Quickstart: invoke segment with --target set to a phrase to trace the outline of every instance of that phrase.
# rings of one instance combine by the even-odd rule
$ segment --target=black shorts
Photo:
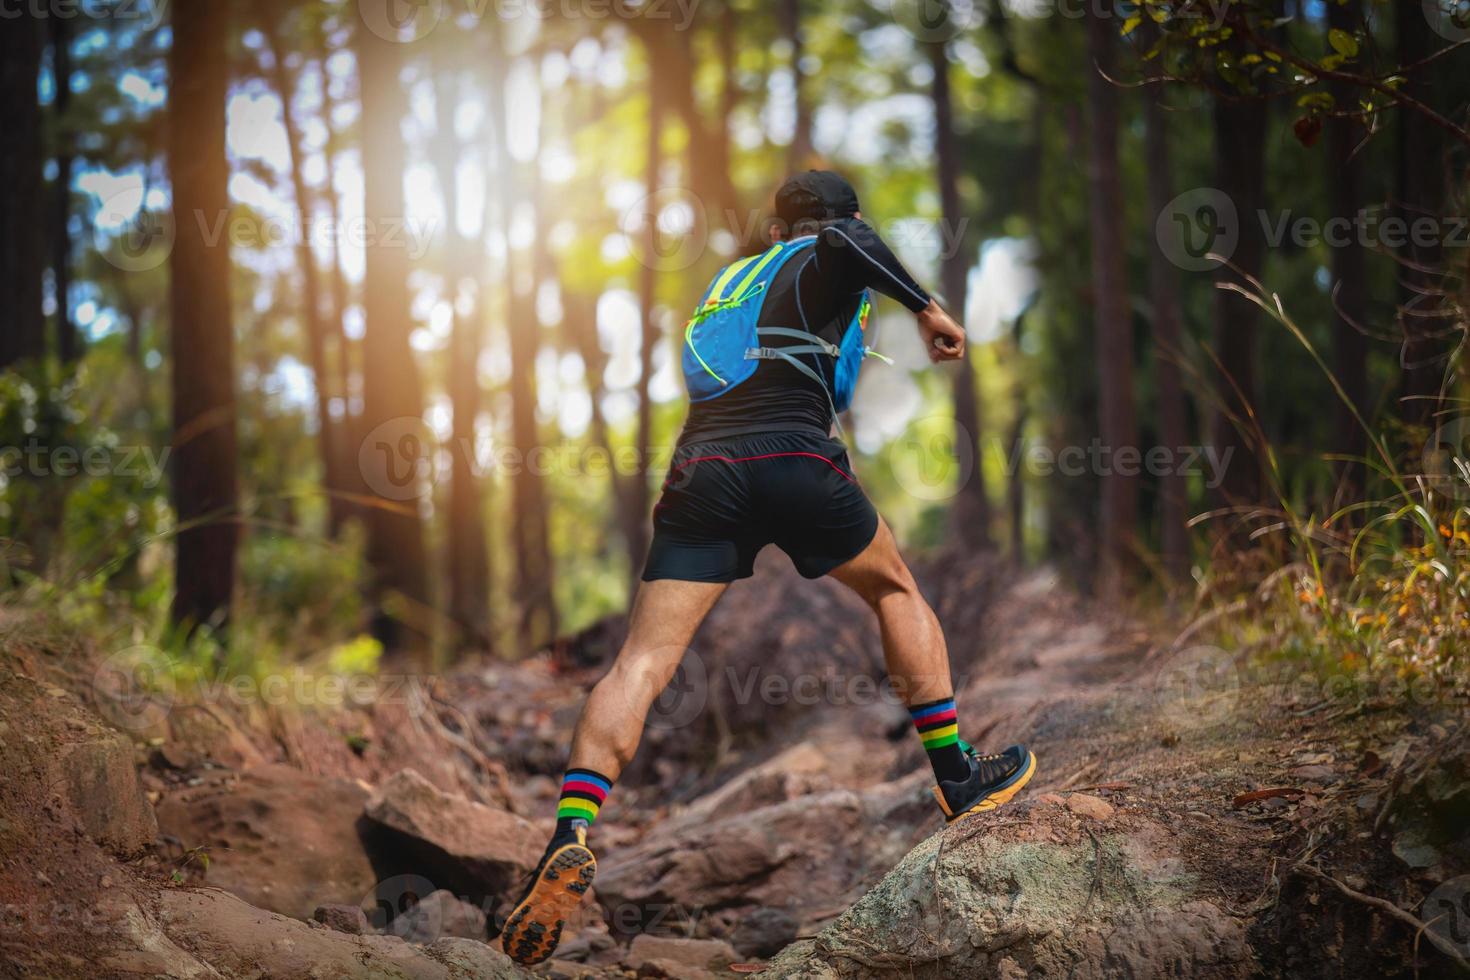
[[[818,579],[860,554],[872,542],[878,527],[878,514],[852,474],[845,444],[837,440],[804,431],[743,436],[682,446],[675,453],[654,518],[654,533],[643,575],[645,581],[668,579],[702,582],[730,582],[751,576],[756,555],[768,544],[775,544],[790,557],[800,575]]]

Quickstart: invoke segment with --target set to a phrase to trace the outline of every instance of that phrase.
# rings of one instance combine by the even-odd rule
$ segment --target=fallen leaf
[[[1335,781],[1337,777],[1335,771],[1327,765],[1301,765],[1288,770],[1288,775],[1295,779],[1317,782],[1330,782]]]
[[[1389,768],[1396,770],[1402,766],[1408,755],[1412,747],[1413,739],[1405,737],[1399,740],[1394,746],[1390,755]]]
[[[1104,823],[1114,815],[1114,807],[1102,799],[1084,794],[1076,793],[1069,796],[1066,801],[1068,808],[1079,815]]]
[[[1292,787],[1278,787],[1247,792],[1236,796],[1232,802],[1233,807],[1238,809],[1266,799],[1299,797],[1305,795],[1305,791],[1301,789]]]

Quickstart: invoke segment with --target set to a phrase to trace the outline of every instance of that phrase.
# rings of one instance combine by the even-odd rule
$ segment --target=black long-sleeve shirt
[[[835,345],[857,312],[865,289],[874,289],[917,313],[929,305],[930,299],[872,227],[857,218],[845,218],[823,227],[814,246],[786,262],[768,289],[759,323],[763,327],[786,327],[809,331]],[[693,403],[680,440],[681,445],[752,433],[786,431],[813,431],[825,436],[831,432],[833,418],[829,392],[836,363],[828,356],[800,355],[825,378],[828,390],[782,360],[762,361],[754,375],[730,391],[712,399]],[[795,337],[762,339],[767,346],[777,347],[801,344]]]

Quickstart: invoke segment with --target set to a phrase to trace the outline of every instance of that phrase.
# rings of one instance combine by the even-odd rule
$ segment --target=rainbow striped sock
[[[910,712],[938,781],[957,781],[967,779],[971,772],[958,736],[957,713],[953,697],[911,707]]]
[[[586,769],[569,769],[564,776],[558,807],[556,833],[559,836],[570,831],[576,821],[580,820],[589,825],[595,821],[612,786],[612,780],[594,771]]]

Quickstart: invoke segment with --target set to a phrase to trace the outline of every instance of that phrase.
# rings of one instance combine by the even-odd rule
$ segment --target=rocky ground
[[[924,577],[954,648],[962,727],[982,747],[1026,740],[1039,755],[1040,774],[1017,803],[942,830],[921,752],[902,707],[880,689],[881,653],[865,612],[831,583],[804,584],[777,560],[732,591],[709,622],[592,835],[601,862],[593,899],[541,976],[568,977],[1161,977],[1458,975],[1470,950],[1470,762],[1463,704],[1432,692],[1324,685],[1168,637],[1082,603],[1042,572],[1017,577],[975,560],[935,562]],[[284,695],[213,688],[139,695],[132,661],[73,646],[33,615],[0,617],[0,977],[522,977],[493,942],[497,922],[544,843],[575,709],[614,651],[621,625],[613,621],[520,664],[469,663],[431,683],[389,676],[353,693],[289,684]]]

